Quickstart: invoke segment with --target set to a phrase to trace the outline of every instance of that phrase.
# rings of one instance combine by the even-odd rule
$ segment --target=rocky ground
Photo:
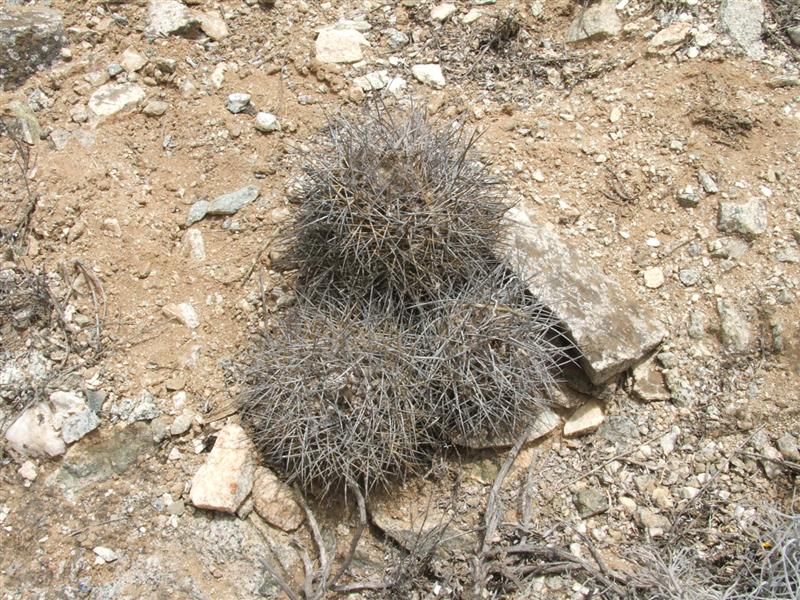
[[[357,507],[303,500],[260,463],[238,422],[236,364],[264,323],[293,299],[282,274],[270,268],[281,254],[274,235],[292,213],[289,193],[325,119],[380,98],[386,106],[411,105],[483,132],[478,146],[531,221],[513,231],[518,266],[569,329],[585,356],[583,377],[570,375],[559,396],[566,408],[543,416],[531,440],[507,461],[510,440],[474,442],[446,451],[426,478],[413,479],[368,503],[369,524],[339,585],[363,597],[456,597],[581,598],[632,595],[651,567],[682,552],[696,562],[684,579],[689,587],[732,581],[757,545],[771,512],[796,513],[800,385],[800,135],[800,15],[790,2],[752,0],[552,1],[259,2],[255,0],[24,3],[7,0],[0,9],[1,176],[0,355],[0,587],[4,598],[282,598],[281,578],[303,598],[304,559],[320,567],[316,536],[324,542],[336,573],[359,526]]]

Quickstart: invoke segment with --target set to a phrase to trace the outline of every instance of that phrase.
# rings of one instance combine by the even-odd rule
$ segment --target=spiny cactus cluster
[[[307,163],[297,199],[299,206],[286,240],[298,301],[256,346],[240,410],[266,460],[307,489],[325,492],[353,486],[366,493],[396,477],[421,470],[436,449],[457,439],[519,431],[541,408],[550,404],[554,374],[569,354],[549,315],[497,258],[504,235],[505,205],[501,187],[475,152],[476,136],[467,137],[457,125],[433,125],[420,112],[394,113],[374,107],[358,118],[333,118],[317,155]]]

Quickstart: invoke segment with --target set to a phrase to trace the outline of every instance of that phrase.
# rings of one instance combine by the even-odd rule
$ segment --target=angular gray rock
[[[748,240],[752,240],[765,232],[767,227],[767,209],[765,203],[756,197],[744,203],[730,202],[720,202],[718,220],[718,227],[721,232],[736,233]]]
[[[0,91],[17,88],[31,75],[48,66],[57,58],[66,41],[61,12],[41,7],[19,7],[5,6],[0,8]]]
[[[720,7],[720,19],[722,24],[731,36],[745,51],[749,57],[755,60],[763,60],[766,55],[761,37],[765,12],[762,0],[723,0]]]
[[[209,204],[206,214],[213,216],[227,216],[232,215],[239,211],[241,208],[255,200],[260,195],[260,189],[255,186],[248,186],[235,191],[218,197]]]
[[[618,35],[622,29],[622,22],[616,11],[616,0],[601,0],[601,2],[592,5],[581,11],[572,22],[567,33],[567,42],[571,43],[586,40],[598,40]]]
[[[751,339],[751,333],[747,321],[739,311],[727,301],[721,298],[717,300],[717,309],[720,320],[720,336],[723,344],[727,350],[735,352],[743,352],[748,349]]]
[[[554,314],[563,324],[582,354],[581,363],[592,382],[599,385],[639,362],[664,339],[667,333],[652,313],[637,302],[634,295],[620,283],[610,279],[588,258],[575,248],[570,246],[545,224],[535,226],[525,211],[515,208],[508,212],[510,227],[505,259],[514,272],[528,283],[531,290]]]
[[[79,440],[89,433],[97,428],[100,424],[100,420],[92,409],[88,409],[66,418],[62,426],[62,436],[65,443],[69,444]]]

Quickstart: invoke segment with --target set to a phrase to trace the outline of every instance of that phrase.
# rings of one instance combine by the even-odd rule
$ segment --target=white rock
[[[417,80],[426,85],[437,88],[441,88],[445,86],[445,79],[442,73],[441,66],[438,64],[420,64],[412,66],[412,73]]]
[[[54,423],[54,414],[48,402],[42,402],[25,410],[9,428],[4,436],[12,449],[24,456],[47,456],[52,457],[61,455],[65,452],[66,446]]]
[[[255,465],[254,449],[245,431],[239,425],[231,424],[226,426],[218,433],[216,442],[205,463],[197,472],[192,481],[190,497],[192,504],[199,508],[235,513],[252,489],[254,477]]]
[[[245,110],[250,105],[251,99],[251,95],[246,93],[232,93],[227,98],[225,105],[226,109],[233,114],[237,114]]]
[[[145,33],[148,37],[165,36],[183,33],[198,25],[199,21],[196,15],[185,5],[175,0],[150,0],[148,7],[147,22]]]
[[[267,133],[281,131],[281,126],[276,116],[270,113],[264,112],[260,112],[256,114],[255,123],[255,129],[261,132]]]
[[[198,229],[189,229],[186,234],[186,241],[187,241],[191,258],[196,262],[203,262],[206,258],[206,254],[202,232]]]
[[[652,289],[656,289],[665,283],[665,277],[663,271],[660,267],[652,267],[645,270],[643,274],[645,286]]]
[[[449,3],[444,3],[439,5],[438,5],[431,9],[431,18],[437,21],[442,22],[451,16],[457,11],[457,7],[453,4]]]
[[[565,423],[563,432],[565,437],[575,437],[595,431],[601,425],[604,420],[604,416],[601,405],[596,401],[592,400],[577,408]]]
[[[404,78],[400,77],[394,77],[389,82],[386,87],[386,91],[396,97],[400,97],[404,94],[407,86],[407,82]]]
[[[374,90],[379,90],[384,88],[389,84],[390,80],[387,70],[378,70],[354,79],[354,84],[360,87],[363,91],[368,92]]]
[[[293,490],[284,483],[269,469],[262,467],[257,467],[253,489],[253,497],[255,510],[262,518],[272,525],[284,531],[289,532],[296,530],[305,520],[305,512],[296,500]]]
[[[323,63],[354,63],[363,59],[362,46],[370,46],[363,34],[353,29],[325,29],[320,31],[315,43],[316,58]]]
[[[97,556],[100,559],[105,563],[109,563],[118,560],[118,554],[108,547],[98,546],[93,549],[93,551]]]
[[[148,60],[133,48],[129,46],[123,53],[120,60],[120,64],[124,68],[126,72],[131,73],[138,71],[147,64]]]
[[[198,17],[202,31],[211,39],[217,41],[224,39],[229,35],[229,31],[225,21],[218,11],[210,11],[208,12],[199,13]]]
[[[90,97],[88,103],[88,111],[91,122],[95,125],[100,121],[122,112],[129,112],[138,106],[146,97],[145,91],[139,85],[131,83],[118,84],[114,83],[109,83],[98,88]]]
[[[227,69],[227,63],[219,63],[215,68],[210,77],[210,80],[215,89],[220,89],[224,82],[225,73]]]
[[[36,466],[34,462],[26,459],[18,470],[19,475],[28,481],[34,481],[38,475]]]
[[[178,321],[188,328],[193,330],[199,326],[200,322],[198,314],[190,303],[181,303],[179,304],[169,304],[163,307],[162,311],[165,315]]]
[[[472,8],[466,15],[462,17],[462,22],[467,25],[472,23],[480,19],[483,15],[482,11]]]

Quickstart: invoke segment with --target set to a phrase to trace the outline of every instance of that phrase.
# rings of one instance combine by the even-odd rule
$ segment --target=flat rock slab
[[[218,197],[211,202],[207,208],[206,215],[213,216],[226,216],[233,215],[246,205],[257,199],[260,193],[259,187],[253,186],[248,186],[235,191]]]
[[[764,6],[761,0],[723,0],[720,9],[720,18],[721,22],[730,35],[745,51],[749,57],[755,60],[763,60],[766,55],[762,39],[762,29],[765,13]]]
[[[62,20],[62,14],[58,11],[39,7],[29,8],[5,6],[0,8],[0,91],[19,87],[28,77],[51,64],[59,55],[60,50],[66,41]]]
[[[486,436],[479,438],[450,438],[453,443],[460,446],[472,449],[504,448],[513,446],[515,442],[515,436],[511,433],[503,435]],[[550,409],[543,409],[536,417],[533,423],[533,428],[526,443],[530,443],[539,439],[547,435],[557,428],[561,421],[559,416]]]
[[[554,314],[562,323],[582,354],[581,363],[592,383],[599,384],[609,380],[644,359],[666,336],[666,331],[651,312],[638,304],[633,293],[604,275],[599,267],[577,249],[569,245],[545,224],[535,225],[524,211],[514,207],[508,214],[510,225],[506,260],[514,272],[529,284],[530,289]]]
[[[255,471],[255,456],[252,443],[244,430],[238,425],[233,424],[225,426],[219,433],[216,442],[207,459],[194,476],[190,494],[191,503],[198,508],[234,513],[244,501],[253,487]]]

